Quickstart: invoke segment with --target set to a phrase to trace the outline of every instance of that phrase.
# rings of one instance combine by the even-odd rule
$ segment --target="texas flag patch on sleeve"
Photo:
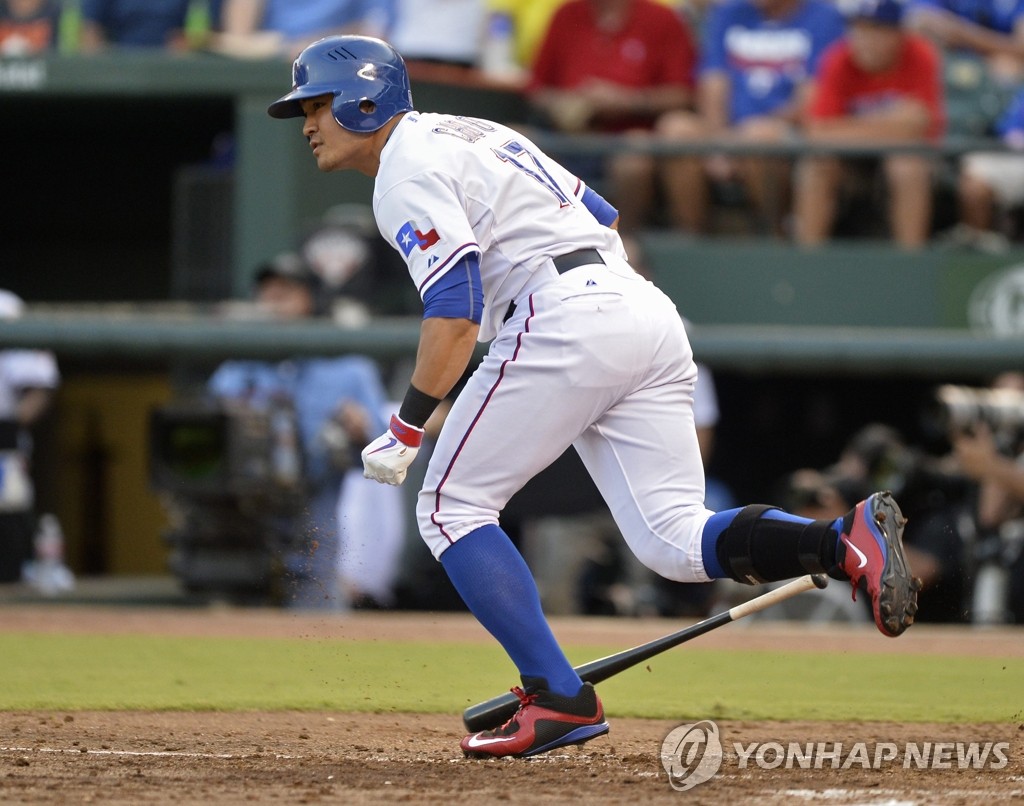
[[[441,240],[437,231],[428,220],[426,226],[421,226],[412,221],[407,221],[398,231],[395,237],[397,243],[404,256],[408,258],[414,248],[418,247],[421,251],[425,251]]]

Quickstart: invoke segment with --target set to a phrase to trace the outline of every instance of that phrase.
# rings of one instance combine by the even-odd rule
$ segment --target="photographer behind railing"
[[[908,561],[923,583],[916,622],[959,623],[967,620],[969,591],[967,552],[961,533],[961,521],[969,520],[971,482],[957,470],[954,463],[908,441],[899,429],[881,422],[872,422],[865,425],[850,436],[835,463],[821,472],[818,484],[804,490],[790,488],[786,498],[802,512],[826,511],[858,498],[865,489],[887,489],[900,499],[903,512],[908,520],[904,534],[904,546]]]
[[[1024,372],[1007,372],[998,376],[988,389],[947,385],[939,388],[936,396],[943,410],[956,463],[959,471],[976,483],[973,590],[972,621],[979,624],[1024,623]]]
[[[228,361],[219,366],[207,383],[207,401],[201,405],[169,407],[153,419],[154,486],[174,493],[173,510],[179,517],[167,536],[173,547],[172,568],[189,589],[226,594],[246,592],[253,598],[296,608],[343,609],[349,604],[341,585],[341,535],[337,510],[343,479],[372,434],[386,426],[381,418],[385,395],[378,366],[366,357],[351,355],[339,357],[301,357],[280,361]],[[328,307],[322,280],[299,256],[287,253],[264,265],[256,276],[256,304],[268,320],[283,322],[323,315]]]

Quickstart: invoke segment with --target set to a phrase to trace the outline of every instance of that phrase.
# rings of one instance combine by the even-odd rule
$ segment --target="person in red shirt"
[[[569,0],[554,14],[534,62],[527,94],[533,107],[545,124],[563,132],[636,133],[649,131],[662,113],[692,105],[696,51],[691,31],[677,12],[652,0]],[[606,193],[620,211],[620,227],[625,231],[645,224],[655,197],[656,160],[650,155],[624,153],[613,157],[597,171],[576,171],[607,182]]]
[[[0,0],[0,57],[19,57],[42,54],[54,48],[57,44],[58,22],[61,11],[61,5],[53,0]]]
[[[932,43],[901,28],[903,5],[897,0],[860,0],[851,21],[849,33],[824,53],[807,117],[806,132],[811,143],[902,145],[935,143],[944,133],[945,121],[940,58]],[[925,245],[930,231],[932,207],[932,174],[936,163],[927,153],[892,153],[881,160],[888,195],[888,219],[893,238],[902,248],[913,249]],[[804,157],[797,166],[795,205],[795,231],[797,243],[816,246],[830,237],[847,164],[835,156]]]

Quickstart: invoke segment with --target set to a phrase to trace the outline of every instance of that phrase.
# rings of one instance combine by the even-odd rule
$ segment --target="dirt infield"
[[[461,803],[503,800],[530,803],[885,803],[955,804],[1024,800],[1024,724],[962,725],[718,721],[725,760],[717,777],[685,793],[673,790],[660,759],[661,741],[677,724],[657,720],[614,719],[611,733],[584,746],[526,760],[482,761],[463,759],[457,747],[462,725],[458,715],[265,713],[19,712],[0,715],[0,802],[7,804],[104,804]],[[489,640],[472,620],[462,615],[378,614],[329,619],[266,611],[136,610],[56,607],[4,607],[3,624],[10,630],[240,636],[404,638],[408,640]],[[890,643],[860,630],[831,638],[847,649],[902,651],[1020,657],[1024,652],[1021,632],[921,629]],[[707,646],[826,648],[832,631],[789,625],[762,625],[754,632],[737,627],[701,638]],[[555,620],[556,633],[564,640],[634,643],[663,633],[665,624],[598,619]],[[964,758],[967,741],[989,747],[985,761]],[[785,751],[785,760],[765,747],[760,766],[750,744],[771,742]],[[811,762],[792,755],[819,741],[827,744]],[[919,755],[927,750],[929,759],[921,770]]]

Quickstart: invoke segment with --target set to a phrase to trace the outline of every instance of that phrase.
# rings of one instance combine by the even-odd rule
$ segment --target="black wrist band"
[[[406,423],[421,429],[442,400],[431,396],[420,391],[410,384],[399,411],[399,418]]]

